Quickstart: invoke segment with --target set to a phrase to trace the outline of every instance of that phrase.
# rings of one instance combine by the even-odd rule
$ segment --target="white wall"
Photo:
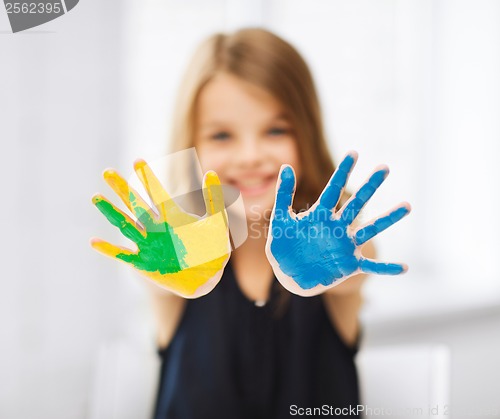
[[[450,351],[450,374],[446,376],[449,388],[448,413],[445,417],[456,419],[478,418],[500,418],[500,401],[498,397],[500,387],[498,383],[500,368],[500,359],[497,355],[500,351],[500,308],[496,306],[486,306],[481,309],[464,310],[459,313],[450,313],[439,315],[424,315],[417,319],[399,319],[398,317],[365,327],[364,350],[392,347],[403,348],[414,345],[442,345]],[[392,383],[386,383],[386,376],[380,375],[379,387],[390,387]],[[410,379],[405,390],[410,392],[416,389]],[[444,412],[443,408],[446,403],[441,403],[440,412]],[[388,377],[394,372],[388,371]]]
[[[1,261],[0,288],[0,417],[7,419],[69,419],[86,417],[92,364],[102,341],[129,334],[138,318],[137,296],[141,296],[142,288],[115,265],[91,250],[88,242],[92,235],[105,231],[110,240],[117,236],[91,203],[91,196],[98,191],[110,194],[100,175],[106,166],[121,166],[124,126],[121,118],[123,94],[121,29],[123,11],[120,1],[84,0],[66,15],[46,25],[12,35],[5,12],[0,10],[0,134],[2,149]]]

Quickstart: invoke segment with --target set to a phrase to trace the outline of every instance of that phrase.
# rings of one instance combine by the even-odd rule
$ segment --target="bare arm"
[[[156,339],[157,347],[162,349],[168,346],[172,339],[181,319],[187,300],[175,294],[163,289],[156,285],[148,281],[146,282],[151,302],[156,325]]]

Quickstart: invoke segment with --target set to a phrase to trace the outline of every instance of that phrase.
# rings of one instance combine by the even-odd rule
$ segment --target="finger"
[[[408,266],[406,264],[390,263],[378,262],[370,259],[362,258],[360,262],[360,267],[362,272],[369,274],[388,275],[397,275],[405,272],[408,270]]]
[[[388,228],[397,222],[410,213],[411,207],[409,203],[403,203],[391,211],[386,215],[381,216],[377,218],[377,219],[362,227],[356,232],[354,237],[357,245],[361,245],[371,239],[375,236]]]
[[[148,204],[144,201],[137,191],[133,188],[115,171],[111,169],[107,169],[103,175],[105,180],[108,184],[117,194],[128,208],[138,219],[143,225],[153,225],[154,221],[152,217],[152,211]]]
[[[275,206],[275,218],[280,219],[286,218],[292,212],[292,205],[296,187],[296,180],[294,170],[290,165],[282,165],[278,177]]]
[[[208,215],[213,215],[217,213],[225,210],[224,198],[221,184],[217,174],[213,171],[210,171],[205,174],[203,182],[203,194],[205,202],[206,210]]]
[[[166,191],[147,163],[143,160],[139,159],[134,164],[134,169],[152,201],[158,210],[163,220],[167,221],[168,214],[172,214],[174,211],[179,212],[180,210],[176,203]]]
[[[99,210],[108,220],[114,226],[119,228],[123,235],[136,243],[140,243],[144,238],[142,230],[138,228],[130,217],[117,208],[101,195],[95,195],[92,199],[92,201]]]
[[[333,174],[324,190],[323,191],[320,197],[320,204],[329,209],[335,208],[346,185],[348,179],[356,163],[358,156],[356,152],[350,151],[344,158]]]
[[[122,247],[111,244],[98,238],[92,238],[90,242],[91,246],[96,250],[101,253],[112,258],[116,259],[118,255],[125,255],[129,256],[135,254],[132,250]]]
[[[362,209],[373,195],[378,188],[383,183],[389,172],[388,166],[381,166],[383,167],[375,171],[356,193],[352,196],[341,210],[341,216],[348,224],[352,223]]]

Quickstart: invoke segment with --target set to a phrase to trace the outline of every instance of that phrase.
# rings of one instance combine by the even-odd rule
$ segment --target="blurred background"
[[[425,405],[424,418],[430,407],[440,405],[436,417],[500,417],[500,323],[499,232],[500,176],[497,161],[500,151],[500,2],[495,0],[316,0],[312,1],[154,0],[82,0],[70,13],[42,26],[12,35],[6,13],[0,10],[0,129],[3,189],[0,291],[0,418],[46,418],[57,419],[149,417],[140,403],[150,404],[155,384],[154,328],[145,287],[127,268],[92,251],[87,241],[94,235],[119,243],[120,237],[91,204],[91,196],[98,191],[118,202],[100,175],[105,167],[114,167],[127,177],[137,156],[152,160],[164,155],[179,81],[196,44],[215,31],[229,31],[246,26],[264,26],[293,43],[310,64],[319,91],[331,150],[337,161],[351,148],[361,155],[349,187],[356,188],[377,164],[388,164],[392,172],[362,216],[367,220],[406,199],[413,205],[413,214],[377,239],[380,260],[408,262],[411,271],[399,278],[371,277],[365,288],[363,347],[359,357],[364,399],[380,406],[397,400],[408,408]],[[125,401],[137,397],[136,412],[120,413]],[[416,417],[398,412],[391,417]],[[136,387],[123,387],[128,378]]]

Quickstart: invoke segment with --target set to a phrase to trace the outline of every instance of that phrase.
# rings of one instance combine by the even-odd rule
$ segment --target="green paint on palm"
[[[114,226],[118,227],[125,236],[135,242],[139,249],[137,253],[119,253],[115,257],[131,264],[137,269],[150,272],[158,272],[162,274],[173,273],[178,272],[183,269],[187,268],[184,258],[186,254],[185,246],[169,224],[165,222],[157,223],[154,219],[147,211],[141,208],[137,213],[140,222],[148,226],[147,231],[145,236],[138,230],[136,226],[128,221],[123,214],[116,210],[114,206],[105,200],[99,199],[95,203],[96,206]]]

